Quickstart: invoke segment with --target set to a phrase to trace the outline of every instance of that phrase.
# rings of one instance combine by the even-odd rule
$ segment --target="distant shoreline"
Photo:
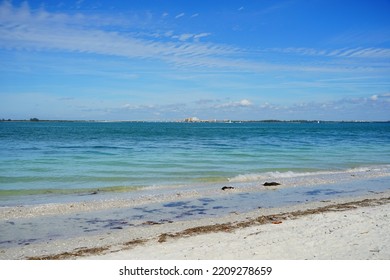
[[[384,121],[386,120],[381,121],[379,120],[375,121],[363,120],[340,120],[336,121],[326,120],[204,120],[194,121],[176,120],[158,121],[136,120],[48,120],[44,119],[28,120],[20,120],[4,119],[0,119],[0,122],[24,122],[28,123],[45,122],[54,122],[77,123],[390,123],[390,120]]]

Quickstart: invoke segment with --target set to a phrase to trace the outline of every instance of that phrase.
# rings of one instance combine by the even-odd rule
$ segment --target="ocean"
[[[0,206],[27,196],[31,198],[42,196],[54,202],[62,197],[96,192],[105,193],[124,193],[142,189],[148,191],[172,187],[192,187],[220,184],[232,184],[242,182],[255,182],[272,174],[282,177],[319,172],[336,172],[358,168],[368,168],[372,166],[390,166],[390,123],[303,122],[209,123],[163,123],[121,122],[0,122]]]
[[[171,223],[178,221],[226,216],[232,213],[245,213],[260,209],[279,207],[315,202],[324,202],[333,199],[385,192],[390,189],[390,123],[292,123],[288,122],[274,123],[145,123],[123,122],[0,122],[0,249],[0,259],[24,258],[18,250],[33,250],[37,246],[72,238],[84,238],[95,235],[108,235],[122,230],[144,229],[155,224]],[[275,182],[281,185],[268,187],[262,185],[266,182]],[[222,190],[225,185],[230,188]]]

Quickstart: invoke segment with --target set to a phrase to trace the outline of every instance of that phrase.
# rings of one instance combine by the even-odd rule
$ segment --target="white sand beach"
[[[142,260],[165,259],[189,260],[248,259],[292,260],[317,259],[362,260],[373,259],[390,260],[390,191],[385,191],[361,196],[302,203],[280,208],[262,208],[246,213],[231,213],[222,217],[197,219],[181,221],[169,221],[160,223],[148,222],[138,226],[109,231],[109,232],[49,240],[0,249],[0,260],[13,259],[17,260],[30,259],[105,259],[109,260],[134,259]]]
[[[305,215],[295,219],[281,220],[277,218],[273,222],[261,225],[254,225],[242,228],[190,236],[184,236],[177,238],[168,238],[166,242],[160,242],[152,240],[143,245],[127,250],[101,255],[90,256],[86,259],[111,259],[115,260],[126,259],[191,259],[215,260],[222,259],[269,259],[278,260],[285,259],[296,260],[309,259],[313,260],[320,259],[330,260],[335,259],[340,260],[344,259],[353,260],[381,259],[390,260],[390,203],[381,205],[365,207],[361,206],[346,210],[334,210]]]

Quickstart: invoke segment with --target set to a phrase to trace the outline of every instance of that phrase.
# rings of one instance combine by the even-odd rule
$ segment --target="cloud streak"
[[[171,31],[166,33],[173,39],[179,39],[180,42],[165,42],[147,39],[129,34],[104,30],[101,25],[110,26],[123,24],[121,20],[102,19],[96,20],[95,16],[87,16],[80,14],[74,16],[63,14],[48,13],[44,10],[32,12],[28,5],[24,4],[18,8],[13,7],[9,2],[4,2],[0,7],[0,47],[7,49],[38,51],[59,51],[100,54],[140,59],[150,58],[180,65],[192,64],[189,62],[201,58],[224,58],[220,61],[226,60],[227,56],[239,52],[238,48],[210,43],[200,43],[199,40],[211,34],[206,32],[196,34],[186,33],[179,35],[173,35]],[[203,65],[209,66],[215,62],[205,59]],[[98,25],[90,24],[98,21]],[[185,42],[191,39],[194,42]]]
[[[359,64],[352,62],[348,64],[334,62],[330,64],[321,64],[310,62],[296,64],[286,64],[282,59],[270,59],[262,53],[269,53],[273,54],[272,58],[281,54],[292,55],[328,57],[347,59],[383,59],[390,58],[390,49],[382,48],[365,48],[326,50],[321,50],[306,48],[279,48],[260,50],[260,55],[250,56],[253,52],[228,45],[200,42],[200,40],[208,37],[212,34],[208,32],[175,34],[171,30],[163,35],[167,40],[146,39],[140,32],[130,33],[132,32],[110,31],[114,25],[119,30],[132,28],[135,23],[121,18],[103,17],[79,14],[72,15],[60,13],[50,13],[43,9],[32,11],[27,4],[23,4],[19,7],[14,7],[8,2],[3,2],[0,6],[0,47],[9,50],[56,51],[94,54],[124,57],[131,59],[150,59],[162,61],[179,67],[193,67],[214,68],[228,70],[240,70],[256,72],[275,71],[339,72],[364,71],[371,71],[375,68],[389,70],[389,65],[385,62],[377,66]],[[179,13],[176,18],[184,17],[184,13]]]
[[[373,95],[368,99],[374,102],[385,102],[389,104],[390,107],[390,93],[385,93],[383,94],[377,94]]]
[[[171,38],[177,39],[181,41],[187,41],[191,39],[195,41],[195,42],[199,42],[200,39],[206,37],[210,36],[211,34],[212,33],[208,33],[202,32],[204,33],[194,34],[190,33],[186,33],[179,35],[172,35]]]
[[[214,108],[234,108],[245,107],[249,107],[253,105],[253,103],[247,99],[241,99],[243,100],[232,102],[231,102],[220,104],[215,105]]]
[[[329,57],[350,58],[376,58],[383,59],[390,58],[390,48],[346,48],[331,50],[321,50],[310,48],[274,48],[272,49],[263,50],[266,52],[267,51],[283,53],[288,54],[295,54],[303,56],[318,56]]]
[[[177,15],[176,14],[175,18],[178,19],[186,15],[184,14],[186,13],[181,13]]]
[[[177,37],[183,43],[173,42],[165,42],[153,41],[123,33],[108,31],[90,25],[91,18],[81,15],[72,17],[67,15],[49,13],[43,10],[32,12],[26,3],[18,8],[14,8],[8,2],[4,2],[0,7],[0,47],[7,49],[12,49],[38,51],[61,51],[100,54],[142,59],[147,58],[162,60],[173,63],[177,62],[184,58],[183,63],[189,58],[223,56],[236,52],[237,49],[221,45],[206,43],[199,43],[199,39],[209,36],[209,33],[189,34],[183,34]],[[184,43],[191,38],[196,42],[190,43]],[[110,22],[110,24],[119,24],[116,22]]]

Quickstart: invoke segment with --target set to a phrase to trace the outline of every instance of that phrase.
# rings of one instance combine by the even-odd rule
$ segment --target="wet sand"
[[[264,178],[256,182],[231,182],[224,191],[222,185],[204,185],[197,188],[180,188],[158,189],[109,197],[100,194],[85,196],[83,201],[7,206],[0,207],[0,259],[77,259],[81,258],[104,259],[220,259],[224,258],[239,259],[306,259],[327,258],[368,259],[372,258],[389,259],[388,237],[390,221],[388,217],[390,194],[390,175],[387,169],[367,169],[297,176],[289,176],[277,178]],[[264,186],[264,181],[275,181],[281,185]]]

